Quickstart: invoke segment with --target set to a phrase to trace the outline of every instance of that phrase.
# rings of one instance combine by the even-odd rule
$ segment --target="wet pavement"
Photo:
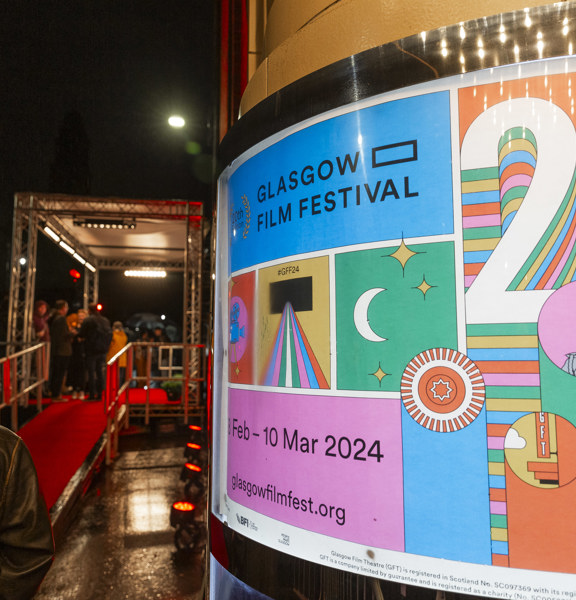
[[[120,455],[112,466],[104,468],[96,478],[83,500],[77,516],[59,545],[54,563],[36,595],[34,600],[201,600],[203,594],[205,563],[205,528],[197,548],[175,549],[175,531],[170,525],[170,510],[173,502],[184,499],[184,483],[179,480],[185,460],[183,450],[189,437],[169,423],[160,433],[160,426],[134,434],[121,436]],[[196,518],[202,523],[205,515],[205,499],[199,499]]]

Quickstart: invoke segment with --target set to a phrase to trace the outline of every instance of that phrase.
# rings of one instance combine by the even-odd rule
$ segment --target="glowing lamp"
[[[194,520],[195,505],[190,502],[184,501],[177,501],[172,504],[170,515],[170,526],[175,527],[182,525],[186,525]]]
[[[189,459],[198,455],[201,450],[201,446],[199,444],[191,442],[188,442],[185,447],[184,452],[184,456]]]
[[[202,471],[201,467],[193,463],[187,462],[184,466],[181,473],[180,480],[185,481],[195,479]]]
[[[196,425],[189,425],[190,439],[191,441],[196,442],[202,439],[202,429],[200,426]]]

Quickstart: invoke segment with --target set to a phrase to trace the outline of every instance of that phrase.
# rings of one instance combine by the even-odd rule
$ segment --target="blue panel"
[[[507,542],[499,541],[493,541],[492,544],[493,553],[496,554],[508,555],[509,550],[508,549],[508,544]]]
[[[449,96],[446,91],[385,103],[323,121],[291,135],[264,150],[241,165],[230,177],[228,188],[231,266],[232,272],[258,263],[291,255],[348,245],[394,239],[453,233],[451,153],[450,137]]]
[[[476,361],[535,361],[539,360],[539,352],[537,348],[499,348],[489,349],[483,348],[481,349],[468,349],[467,354],[471,360]]]
[[[495,411],[490,411],[487,416],[488,423],[503,424],[512,424],[522,417],[529,413],[528,411],[522,412]]]
[[[490,488],[501,489],[505,489],[506,487],[506,481],[505,476],[501,475],[490,475],[489,478],[489,482]]]
[[[403,447],[404,474],[406,552],[461,561],[490,564],[491,560],[490,517],[486,452],[487,445],[485,411],[469,426],[454,433],[434,433],[417,424],[404,409],[402,416],[403,439],[410,441]]]
[[[470,205],[491,203],[500,202],[499,190],[492,190],[494,191],[476,192],[470,192],[462,194],[462,205]]]
[[[464,263],[468,264],[469,263],[473,264],[476,263],[485,263],[488,259],[492,253],[492,251],[464,251]]]

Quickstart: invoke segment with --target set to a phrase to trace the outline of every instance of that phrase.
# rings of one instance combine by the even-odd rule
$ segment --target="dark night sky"
[[[9,257],[13,195],[17,191],[50,191],[50,168],[55,156],[56,140],[65,115],[72,110],[80,114],[89,142],[89,163],[91,178],[90,195],[136,198],[187,198],[203,201],[210,193],[208,165],[212,139],[212,118],[215,101],[214,83],[217,71],[214,56],[214,2],[207,0],[7,0],[0,9],[0,153],[0,187],[1,283],[7,288],[6,267]],[[167,127],[167,118],[173,111],[181,114],[189,121],[186,133]],[[193,156],[185,152],[186,141],[199,142],[203,156]],[[1,305],[5,311],[5,291]]]

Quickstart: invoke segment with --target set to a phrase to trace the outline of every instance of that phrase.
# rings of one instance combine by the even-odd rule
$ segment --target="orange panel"
[[[462,206],[462,213],[463,217],[485,215],[500,214],[500,202],[495,202],[493,203],[467,205]]]
[[[508,567],[509,565],[509,557],[505,555],[496,554],[492,554],[492,565],[497,566]]]
[[[574,442],[575,432],[574,426],[566,420],[562,418],[556,418],[556,432],[559,454],[558,462],[559,482],[561,486],[571,483],[572,488],[575,484],[573,480],[576,474],[576,443]]]
[[[506,491],[505,489],[495,488],[491,488],[490,491],[489,496],[491,501],[495,501],[504,502],[506,501]]]
[[[475,363],[482,372],[491,373],[539,373],[539,365],[538,361],[477,361]]]
[[[576,483],[553,489],[543,489],[532,486],[520,480],[506,464],[506,473],[509,547],[510,567],[551,571],[556,572],[576,572],[576,554],[574,550],[574,539],[576,539],[576,522],[570,516],[576,503]]]
[[[551,473],[558,474],[558,463],[549,463],[533,461],[528,461],[528,470],[532,472],[547,473]]]
[[[505,424],[487,424],[487,435],[490,437],[505,437],[511,425]]]

